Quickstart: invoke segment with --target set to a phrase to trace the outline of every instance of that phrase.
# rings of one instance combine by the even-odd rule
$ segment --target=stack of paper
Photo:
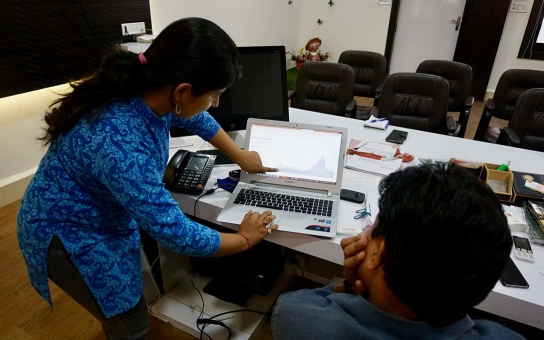
[[[344,168],[346,168],[381,176],[385,176],[401,168],[402,158],[397,158],[393,157],[398,153],[398,146],[393,144],[368,142],[357,148],[358,155],[354,154],[349,156]],[[349,146],[361,144],[356,140],[352,140]],[[369,156],[362,156],[359,154],[366,154]]]
[[[365,121],[364,122],[364,126],[367,127],[384,130],[388,127],[389,123],[389,121],[384,118],[377,118],[372,115],[371,115],[369,119]]]

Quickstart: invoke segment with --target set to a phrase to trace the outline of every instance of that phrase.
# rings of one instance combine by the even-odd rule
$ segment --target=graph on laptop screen
[[[284,178],[295,180],[325,183],[336,183],[338,176],[338,163],[341,157],[342,134],[337,132],[274,126],[253,124],[251,128],[251,135],[249,143],[249,150],[258,152],[264,164],[269,167],[279,168],[278,172],[265,173],[261,176]]]

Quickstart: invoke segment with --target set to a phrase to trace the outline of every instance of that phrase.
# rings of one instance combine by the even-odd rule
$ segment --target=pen
[[[374,119],[369,122],[373,123],[379,121],[383,121],[387,119],[385,118],[382,118],[378,119]]]

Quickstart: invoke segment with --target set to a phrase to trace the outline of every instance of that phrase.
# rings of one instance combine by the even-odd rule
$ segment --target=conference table
[[[356,234],[372,221],[378,211],[378,185],[382,177],[344,168],[342,187],[366,193],[372,213],[371,221],[364,219],[353,219],[361,205],[341,200],[339,224],[340,228],[336,238],[324,238],[287,232],[277,231],[267,236],[265,240],[281,246],[306,261],[305,275],[312,279],[312,266],[320,273],[313,276],[322,283],[340,273],[343,262],[343,254],[339,243],[342,238]],[[539,173],[544,169],[544,153],[526,150],[404,128],[397,128],[408,132],[408,138],[400,147],[402,152],[412,154],[415,158],[411,162],[403,163],[402,167],[417,165],[424,161],[448,161],[452,158],[498,164],[509,162],[511,170]],[[485,300],[475,308],[534,327],[544,329],[544,250],[542,246],[532,244],[536,261],[532,263],[512,258],[530,285],[528,289],[504,287],[499,281]],[[390,126],[385,130],[363,127],[363,122],[358,120],[290,108],[290,121],[295,122],[344,127],[348,128],[348,140],[353,139],[375,142],[385,142],[385,138],[396,126]],[[173,197],[179,202],[181,208],[185,213],[214,224],[237,230],[238,226],[218,222],[217,217],[231,193],[218,189],[213,195],[203,196],[196,202],[198,196],[173,193]],[[180,282],[185,282],[185,289],[189,289],[186,280],[180,279],[179,269],[171,263],[182,262],[179,256],[163,251],[161,262],[166,291],[181,293]],[[166,311],[172,304],[159,302],[151,309],[191,334],[191,329],[184,327],[192,321],[175,321]],[[183,148],[192,151],[214,148],[210,144],[195,136],[183,137]],[[237,169],[236,164],[215,166],[206,188],[210,188],[218,179],[227,177],[230,170]],[[233,338],[249,338],[252,332],[263,322],[262,318],[251,321],[251,326],[243,325],[238,328],[245,329]],[[277,294],[281,293],[282,284],[276,290],[272,290],[269,300],[263,299],[263,311],[272,304]],[[199,300],[193,299],[191,303],[184,303],[190,306],[198,305]],[[243,138],[245,132],[239,130],[237,138]],[[170,147],[171,156],[177,151],[176,147]],[[180,297],[173,297],[177,301]],[[223,310],[229,306],[223,306]]]

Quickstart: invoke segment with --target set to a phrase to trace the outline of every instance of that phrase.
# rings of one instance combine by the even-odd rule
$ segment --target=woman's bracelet
[[[251,248],[251,244],[248,238],[241,232],[237,233],[242,236],[245,240],[247,244],[249,250]]]

